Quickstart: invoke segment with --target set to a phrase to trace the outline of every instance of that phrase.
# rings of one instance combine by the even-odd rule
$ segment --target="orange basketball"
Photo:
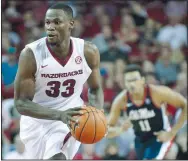
[[[79,121],[78,125],[77,123],[71,123],[71,133],[74,138],[82,143],[87,144],[92,144],[97,142],[101,140],[105,135],[107,131],[107,121],[103,112],[99,110],[94,107],[89,106],[83,107],[83,111],[82,109],[83,115],[79,116],[74,116]]]

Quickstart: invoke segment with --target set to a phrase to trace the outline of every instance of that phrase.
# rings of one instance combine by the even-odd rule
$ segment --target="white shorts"
[[[73,159],[79,148],[81,143],[73,138],[70,134],[70,130],[68,129],[67,125],[60,121],[48,121],[44,123],[42,121],[42,123],[37,121],[32,118],[26,116],[22,116],[20,122],[20,135],[21,139],[25,145],[26,153],[27,158],[24,159],[48,159],[55,155],[55,154],[62,153],[66,156],[66,159]]]

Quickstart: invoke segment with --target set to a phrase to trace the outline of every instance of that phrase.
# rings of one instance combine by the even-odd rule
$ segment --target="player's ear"
[[[74,27],[74,20],[72,19],[69,24],[70,24],[70,29],[72,30]]]

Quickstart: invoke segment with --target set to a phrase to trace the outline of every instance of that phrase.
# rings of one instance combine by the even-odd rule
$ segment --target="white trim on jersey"
[[[165,155],[166,155],[170,148],[173,143],[173,141],[169,141],[167,142],[162,144],[161,148],[158,155],[154,158],[156,159],[160,159],[159,160],[163,159]]]
[[[166,131],[170,131],[171,128],[170,125],[168,118],[168,115],[167,117],[165,110],[166,112],[166,109],[165,104],[162,104],[161,107],[162,113],[163,125],[163,129],[168,130]]]
[[[165,155],[166,155],[170,148],[173,142],[172,140],[170,141],[163,143],[159,152],[159,153],[155,159],[163,159]],[[168,115],[167,117],[165,110],[166,112],[166,108],[165,104],[162,104],[161,107],[162,113],[163,125],[163,129],[168,130],[166,131],[170,131],[171,129],[170,124],[168,119]]]

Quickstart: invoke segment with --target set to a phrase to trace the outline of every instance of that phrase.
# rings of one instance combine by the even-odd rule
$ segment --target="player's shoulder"
[[[172,90],[168,87],[163,85],[158,85],[151,84],[147,85],[150,87],[152,93],[157,93],[161,91],[167,92],[165,91],[169,92],[167,91]]]
[[[95,44],[92,44],[94,43],[88,41],[84,41],[84,55],[88,64],[90,67],[98,65],[100,61],[100,55],[98,49]]]
[[[45,43],[43,42],[46,42],[46,37],[43,37],[30,43],[26,44],[26,47],[31,47],[29,48],[39,46]]]
[[[46,37],[42,37],[44,38],[41,38],[37,40],[30,43],[26,44],[24,48],[21,52],[20,56],[25,57],[34,58],[34,52],[36,48],[37,50],[39,46],[40,47],[44,45],[46,41]]]
[[[85,40],[81,38],[71,36],[71,38],[70,36],[71,40],[77,41],[81,41],[84,42]]]
[[[23,63],[24,64],[28,64],[26,65],[31,64],[32,64],[34,68],[35,66],[36,68],[36,63],[33,51],[27,46],[26,45],[24,49],[22,49],[22,50],[19,57],[19,65]]]
[[[89,41],[84,41],[84,54],[87,56],[95,57],[100,54],[99,53],[97,46],[96,48],[96,45]]]
[[[125,89],[121,91],[115,98],[113,102],[118,103],[122,102],[126,102],[127,98],[127,90]]]
[[[20,54],[20,57],[23,58],[29,58],[33,57],[33,52],[29,46],[25,46],[22,50]]]
[[[150,93],[153,100],[156,104],[162,100],[163,100],[163,98],[173,93],[174,93],[174,91],[168,87],[163,85],[155,85],[151,84],[149,85],[150,87]]]

